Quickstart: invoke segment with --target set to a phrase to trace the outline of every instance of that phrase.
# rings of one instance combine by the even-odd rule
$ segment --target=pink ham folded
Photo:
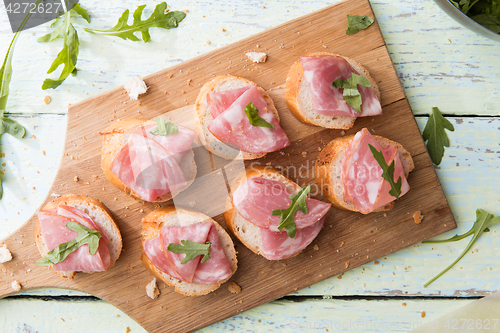
[[[229,277],[232,273],[230,265],[225,255],[219,239],[215,225],[211,222],[200,223],[183,226],[178,226],[162,227],[160,231],[160,236],[143,242],[143,248],[146,255],[155,266],[163,272],[175,278],[189,283],[202,284],[207,284],[216,283]],[[184,264],[180,264],[185,255],[181,253],[177,254],[166,250],[170,243],[181,244],[181,240],[190,240],[204,245],[207,241],[211,243],[209,253],[210,259],[201,264],[201,255],[190,261]]]
[[[272,216],[272,210],[285,209],[289,207],[291,203],[289,196],[294,193],[287,192],[286,185],[279,181],[258,177],[249,177],[245,183],[239,186],[237,190],[233,193],[233,204],[238,213],[245,219],[258,227],[261,235],[263,255],[266,259],[273,260],[279,260],[288,258],[296,254],[301,251],[311,243],[319,233],[324,224],[328,210],[330,209],[331,205],[314,199],[307,198],[306,201],[308,212],[306,215],[300,211],[295,213],[294,220],[296,228],[296,233],[294,238],[290,238],[284,229],[280,232],[277,228],[280,220],[280,216]]]
[[[190,149],[196,134],[195,132],[182,126],[178,126],[180,132],[164,136],[151,134],[150,131],[156,125],[149,125],[135,128],[128,137],[127,142],[114,159],[110,169],[113,173],[145,201],[153,201],[157,198],[183,187],[187,184],[185,177],[179,165],[186,152]]]
[[[85,218],[88,217],[84,212],[72,207],[69,211],[67,206],[60,206],[57,210],[47,211],[39,211],[38,218],[44,240],[49,252],[61,244],[72,240],[77,236],[76,232],[66,227],[67,222],[75,222],[93,230],[97,230],[94,223],[89,217],[90,221]],[[84,245],[80,247],[75,251],[71,253],[61,262],[53,265],[53,269],[57,271],[75,271],[96,272],[108,270],[111,264],[109,251],[107,245],[107,237],[100,231],[102,236],[99,241],[99,245],[98,249],[94,255],[90,255],[88,245]],[[59,215],[54,211],[59,211],[67,216]]]
[[[402,182],[400,197],[409,191],[409,185],[406,179],[399,155],[395,146],[389,146],[382,148],[366,128],[364,128],[355,135],[344,155],[344,159],[342,165],[342,180],[344,192],[344,200],[348,202],[352,202],[361,213],[366,214],[371,212],[397,199],[389,194],[391,188],[389,183],[382,178],[382,169],[374,158],[369,145],[382,152],[388,166],[395,160],[394,182],[401,176]]]
[[[362,97],[361,113],[356,112],[353,108],[346,103],[342,95],[344,89],[339,89],[332,86],[333,82],[338,79],[346,79],[350,77],[352,73],[359,74],[344,58],[336,56],[311,56],[309,57],[301,57],[300,60],[303,68],[304,76],[308,83],[313,99],[314,110],[321,114],[333,116],[361,117],[378,115],[382,114],[382,110],[381,105],[373,88],[360,85],[356,85]]]
[[[225,91],[217,92],[210,92],[207,96],[208,107],[214,119],[221,114],[243,94],[247,90],[252,86],[250,85],[242,88]]]
[[[235,148],[247,153],[266,153],[276,151],[288,146],[290,143],[285,133],[272,113],[269,109],[264,99],[255,85],[251,85],[243,92],[243,88],[231,91],[226,91],[224,95],[221,94],[209,96],[209,100],[217,100],[217,103],[211,103],[213,108],[211,111],[212,115],[217,115],[214,119],[208,126],[209,131],[220,140]],[[252,102],[259,112],[259,116],[275,127],[273,129],[251,125],[245,112],[245,107]],[[226,105],[230,106],[218,115],[217,114],[222,110]],[[241,95],[232,101],[239,93]]]

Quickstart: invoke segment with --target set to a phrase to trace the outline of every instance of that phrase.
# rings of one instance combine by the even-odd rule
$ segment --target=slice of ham
[[[359,74],[344,58],[336,56],[323,56],[299,57],[302,65],[305,79],[307,80],[313,99],[313,103],[315,111],[321,114],[333,116],[361,117],[378,115],[382,114],[382,110],[381,105],[373,88],[357,85],[358,91],[360,92],[362,101],[361,108],[361,113],[356,112],[353,108],[346,103],[342,95],[344,89],[339,89],[332,86],[333,82],[338,79],[346,79],[350,77],[352,73]]]
[[[158,236],[150,240],[142,242],[144,252],[149,259],[153,264],[156,267],[161,271],[177,279],[182,280],[182,278],[172,267],[169,263],[165,254],[160,236]]]
[[[183,226],[162,227],[160,234],[165,255],[172,268],[181,276],[183,281],[191,283],[193,279],[196,269],[202,257],[201,255],[186,263],[181,264],[182,258],[183,260],[186,255],[182,253],[174,253],[167,250],[169,244],[172,243],[181,244],[181,240],[187,240],[203,244],[205,244],[208,238],[208,235],[212,226],[212,222],[207,222],[203,223],[200,223]]]
[[[208,93],[207,97],[207,101],[208,107],[214,119],[222,113],[232,104],[247,90],[252,86],[250,85],[245,87],[226,91],[216,92],[212,92]]]
[[[376,139],[365,128],[356,134],[348,149],[349,154],[344,155],[342,176],[344,192],[350,200],[362,214],[366,214],[395,200],[395,197],[389,196],[390,184],[382,178],[382,169],[374,157],[369,147],[370,144],[376,149],[382,152],[388,165],[395,159],[395,165],[394,180],[396,181],[400,176],[402,179],[401,196],[408,192],[409,185],[406,179],[399,155],[396,147],[390,147],[381,148]]]
[[[98,249],[94,255],[89,255],[89,248],[87,244],[80,247],[75,251],[71,253],[61,262],[53,265],[53,269],[57,271],[78,271],[95,272],[108,270],[110,266],[110,256],[109,251],[102,237],[100,238]],[[71,218],[59,215],[52,212],[41,211],[37,214],[43,238],[47,247],[50,251],[63,243],[69,242],[77,236],[76,232],[66,227],[67,222],[78,222]],[[88,228],[95,230],[91,225],[87,224]]]
[[[101,230],[97,224],[85,213],[78,209],[70,206],[60,205],[55,212],[59,215],[69,218],[90,229],[96,230],[100,232],[105,243],[109,243],[109,240],[105,234]]]
[[[295,237],[293,238],[288,237],[286,231],[278,232],[274,232],[264,228],[260,228],[260,232],[262,243],[263,256],[269,260],[280,260],[288,258],[303,250],[305,248],[314,240],[321,230],[326,219],[326,214],[320,220],[313,224],[301,229],[297,229]]]
[[[272,231],[279,232],[278,227],[280,220],[280,216],[272,216],[272,210],[285,209],[289,207],[291,203],[290,195],[295,193],[288,193],[285,184],[279,181],[257,177],[250,177],[246,182],[239,186],[237,190],[233,193],[233,204],[240,215],[258,227],[268,229]],[[306,203],[308,210],[307,215],[300,211],[295,213],[294,220],[297,229],[305,228],[315,223],[323,217],[330,210],[331,205],[315,199],[307,198]]]
[[[269,109],[265,101],[259,92],[256,86],[252,85],[221,114],[214,119],[208,126],[209,131],[220,140],[231,146],[244,152],[253,153],[266,153],[276,151],[288,146],[290,143],[285,133],[272,113]],[[251,101],[259,112],[259,116],[275,127],[273,129],[251,125],[245,112],[245,108]]]

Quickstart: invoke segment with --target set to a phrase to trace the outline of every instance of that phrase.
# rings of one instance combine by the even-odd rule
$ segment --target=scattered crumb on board
[[[20,291],[22,288],[21,284],[16,280],[14,280],[13,282],[12,280],[11,286],[14,291]]]
[[[234,293],[232,294],[236,294],[240,292],[241,292],[241,288],[238,284],[233,281],[231,283],[230,281],[228,288],[229,292]]]
[[[255,63],[262,63],[266,62],[267,58],[267,54],[263,52],[250,52],[246,53],[246,55],[249,59]]]
[[[12,260],[12,255],[5,244],[1,244],[0,242],[0,263],[4,263],[9,261]]]
[[[149,283],[146,286],[146,295],[152,299],[156,299],[160,294],[160,292],[157,286],[156,279],[157,278],[153,278],[153,280]]]
[[[420,224],[422,221],[424,217],[421,213],[421,211],[416,211],[413,215],[414,222],[417,224]]]
[[[130,100],[137,100],[139,95],[146,93],[148,89],[148,88],[145,83],[141,78],[136,78],[132,80],[131,80],[126,83],[125,82],[124,88],[127,92],[129,94]]]

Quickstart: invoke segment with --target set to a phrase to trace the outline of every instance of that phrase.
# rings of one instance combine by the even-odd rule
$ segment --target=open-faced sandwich
[[[132,119],[117,121],[101,132],[103,136],[102,155],[101,165],[105,175],[110,182],[119,189],[137,199],[152,202],[161,202],[168,201],[191,184],[196,176],[197,168],[191,146],[196,136],[195,132],[187,128],[168,121],[161,117],[157,117],[154,121],[139,119]]]
[[[58,197],[44,206],[38,214],[38,221],[35,227],[35,238],[38,249],[43,258],[35,262],[40,266],[49,266],[59,275],[64,278],[73,278],[78,270],[87,273],[106,271],[114,265],[122,250],[122,240],[120,232],[112,217],[104,205],[98,201],[84,196],[71,194]]]
[[[235,180],[231,187],[233,192],[228,196],[224,218],[231,232],[248,248],[255,253],[263,256],[269,260],[281,260],[297,255],[314,240],[322,228],[331,205],[311,198],[307,197],[310,190],[309,186],[303,188],[284,176],[277,170],[270,167],[253,166]]]
[[[300,121],[307,124],[336,129],[348,129],[352,127],[357,117],[373,116],[382,114],[379,89],[375,81],[361,64],[354,60],[340,55],[320,52],[301,57],[294,63],[289,71],[286,81],[286,99],[287,105],[292,114]]]
[[[240,77],[227,75],[216,77],[202,87],[195,103],[196,128],[201,142],[209,151],[218,156],[228,159],[254,159],[262,157],[267,153],[279,150],[290,145],[288,138],[279,124],[280,118],[273,101],[266,91],[251,81]]]
[[[148,214],[142,221],[142,261],[144,265],[153,275],[162,280],[170,286],[175,287],[175,291],[188,296],[195,296],[208,294],[218,288],[233,275],[237,268],[237,260],[234,245],[228,233],[216,222],[207,216],[201,213],[168,206],[156,210]]]
[[[410,153],[400,144],[379,136],[374,136],[365,128],[356,134],[337,138],[331,141],[321,152],[315,165],[315,172],[318,184],[322,190],[323,196],[337,208],[359,212],[366,214],[371,212],[392,209],[395,200],[408,192],[410,188],[407,179],[409,172],[413,170],[414,166]],[[391,176],[390,166],[394,163]]]

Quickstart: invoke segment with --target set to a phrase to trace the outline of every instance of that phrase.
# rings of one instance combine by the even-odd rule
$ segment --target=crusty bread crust
[[[115,158],[123,147],[127,142],[128,136],[135,128],[148,125],[153,123],[153,121],[142,119],[127,119],[115,122],[100,133],[103,137],[101,156],[101,167],[106,177],[115,187],[136,199],[140,200],[144,200],[111,171],[111,166]],[[197,169],[192,150],[189,150],[181,161],[180,166],[184,173],[188,183],[185,187],[174,192],[173,194],[170,192],[152,201],[153,202],[165,202],[171,199],[176,195],[191,185],[195,178]]]
[[[154,238],[160,235],[160,230],[163,225],[175,226],[176,225],[187,225],[196,223],[213,222],[217,230],[218,236],[233,273],[234,274],[237,268],[237,262],[236,251],[230,236],[216,221],[201,213],[171,206],[167,206],[155,210],[148,214],[142,221],[142,241],[146,241]],[[175,288],[175,291],[187,296],[198,296],[207,294],[217,289],[233,275],[222,281],[206,285],[190,283],[176,279],[161,271],[150,261],[141,245],[142,254],[141,259],[143,264],[154,276],[163,281],[168,285]]]
[[[344,157],[345,151],[354,137],[354,135],[347,135],[349,136],[340,137],[333,140],[321,151],[315,164],[315,169],[316,181],[322,192],[323,197],[333,204],[336,208],[358,212],[359,211],[352,202],[345,202],[343,199],[343,186],[341,181],[342,163]],[[398,151],[406,177],[408,177],[410,171],[414,170],[414,164],[410,154],[401,144],[379,136],[373,136],[383,148],[390,145],[397,146]],[[394,201],[385,206],[377,209],[376,211],[384,211],[392,209],[394,205]]]
[[[306,110],[305,100],[307,104],[312,105],[312,96],[309,89],[309,84],[305,79],[303,73],[303,68],[299,58],[292,66],[289,71],[286,81],[286,102],[289,110],[298,120],[306,124],[335,129],[350,129],[354,124],[356,117],[348,117],[330,116],[317,113],[313,108]],[[380,101],[380,92],[377,83],[370,75],[366,69],[358,62],[350,58],[337,54],[322,52],[315,52],[306,56],[327,56],[342,57],[361,75],[368,79],[378,98]]]
[[[56,198],[44,206],[42,210],[48,210],[55,209],[60,205],[64,205],[80,209],[92,218],[109,240],[108,247],[110,255],[111,264],[109,268],[113,267],[116,261],[120,255],[122,250],[122,237],[117,225],[106,207],[100,202],[94,199],[82,195],[70,194]],[[42,257],[45,257],[49,251],[42,234],[38,218],[35,227],[35,238],[38,249]],[[65,279],[73,279],[76,273],[75,271],[54,271],[56,274]],[[53,265],[48,266],[53,270]],[[95,273],[93,272],[83,272],[86,273]]]
[[[232,199],[232,194],[238,187],[246,182],[249,177],[259,177],[276,180],[286,184],[288,192],[295,192],[300,190],[300,186],[280,173],[278,170],[268,166],[252,166],[252,168],[241,174],[231,183],[231,194],[226,201],[226,210],[223,216],[228,227],[234,236],[249,249],[255,253],[263,256],[262,241],[259,228],[239,214],[234,206]],[[291,257],[298,255],[301,252],[298,252]]]
[[[203,85],[195,102],[195,113],[196,129],[200,142],[207,150],[216,155],[226,159],[237,159],[250,160],[259,158],[265,156],[267,153],[250,153],[237,150],[224,143],[216,137],[208,130],[208,125],[214,120],[208,107],[207,97],[208,93],[224,91],[241,88],[250,85],[255,85],[266,102],[270,110],[278,122],[280,122],[279,114],[272,99],[266,91],[255,83],[247,79],[230,75],[222,75],[214,78],[210,81]]]

